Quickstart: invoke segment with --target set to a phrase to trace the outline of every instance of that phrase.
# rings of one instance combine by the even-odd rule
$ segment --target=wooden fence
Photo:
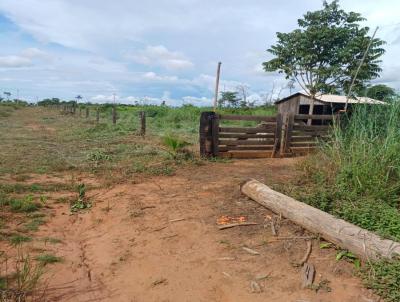
[[[233,115],[222,115],[211,112],[203,112],[200,121],[200,152],[202,156],[211,157],[259,158],[266,157],[272,157],[276,156],[278,152],[282,126],[280,115],[274,116]],[[224,120],[235,121],[254,121],[259,123],[255,127],[232,126],[225,126],[220,123]]]
[[[284,121],[280,114],[273,116],[231,115],[221,115],[214,112],[203,112],[200,121],[200,155],[207,157],[250,158],[281,157],[289,156],[308,153],[314,150],[319,140],[327,139],[329,130],[335,117],[331,115],[316,115],[288,114]],[[253,127],[233,126],[228,126],[222,125],[222,120],[239,121],[254,121],[259,123]],[[313,121],[310,125],[306,124],[309,120]]]
[[[280,145],[280,153],[282,157],[285,156],[301,154],[306,154],[314,150],[319,140],[324,140],[328,138],[328,132],[335,118],[333,115],[317,115],[295,114],[288,114],[284,123],[283,124],[283,129],[282,142]],[[312,121],[311,125],[307,125],[309,120]]]

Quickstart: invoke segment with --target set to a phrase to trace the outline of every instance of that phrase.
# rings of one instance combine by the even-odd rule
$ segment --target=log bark
[[[383,239],[375,234],[329,214],[294,199],[283,194],[273,190],[267,186],[255,180],[247,180],[241,187],[241,191],[246,195],[260,204],[276,213],[280,214],[313,233],[321,234],[320,236],[344,249],[346,249],[363,259],[392,258],[400,254],[400,243],[387,239]]]

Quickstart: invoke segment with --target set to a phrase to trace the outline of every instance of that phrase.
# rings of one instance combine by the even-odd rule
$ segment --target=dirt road
[[[359,279],[353,276],[353,265],[343,261],[335,262],[335,250],[320,250],[316,241],[310,259],[316,267],[316,290],[301,288],[300,268],[294,266],[304,255],[306,248],[304,240],[275,241],[268,224],[264,229],[264,220],[273,214],[240,194],[239,185],[244,178],[253,177],[270,184],[283,183],[292,176],[295,159],[265,159],[259,160],[242,160],[229,163],[209,163],[199,167],[183,169],[173,176],[152,178],[138,184],[128,182],[109,188],[87,192],[93,203],[93,208],[88,212],[71,215],[67,204],[56,204],[53,208],[55,216],[40,230],[40,235],[62,238],[63,244],[51,247],[57,255],[64,258],[64,262],[53,265],[47,275],[49,284],[48,295],[51,301],[209,301],[248,301],[339,302],[372,301],[369,292],[362,287]],[[244,216],[248,221],[260,223],[258,225],[219,230],[216,221],[223,215],[234,217]],[[279,236],[300,236],[305,234],[303,230],[283,219],[280,224]],[[256,250],[260,255],[249,254],[243,247]]]

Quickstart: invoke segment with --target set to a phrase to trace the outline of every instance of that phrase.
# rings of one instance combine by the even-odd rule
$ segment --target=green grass
[[[9,241],[12,245],[16,246],[21,244],[24,243],[32,241],[32,237],[20,235],[12,235],[11,237],[10,235]]]
[[[31,220],[23,226],[24,230],[31,231],[38,231],[39,227],[40,226],[46,223],[46,222],[47,221],[42,218],[34,218]]]
[[[29,213],[34,212],[38,210],[42,207],[42,205],[34,200],[32,195],[29,195],[21,199],[10,199],[8,202],[9,208],[10,206],[11,211],[16,212],[20,212]]]
[[[304,172],[299,182],[291,193],[295,197],[307,203],[337,216],[389,239],[400,241],[400,213],[399,209],[400,191],[400,103],[396,102],[387,106],[357,107],[349,118],[344,118],[341,122],[341,127],[335,127],[332,136],[332,142],[321,146],[319,152],[314,156],[308,158],[301,168]],[[376,273],[366,278],[368,284],[388,301],[399,301],[400,283],[399,261],[388,262],[382,261],[369,265]]]
[[[43,265],[57,263],[62,261],[62,258],[60,257],[58,257],[52,254],[43,254],[36,256],[35,259],[36,260],[43,264]]]

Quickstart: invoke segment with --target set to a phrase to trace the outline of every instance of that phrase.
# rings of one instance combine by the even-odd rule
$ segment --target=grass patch
[[[43,265],[57,263],[62,261],[62,258],[60,257],[58,257],[52,254],[49,254],[45,253],[47,254],[42,254],[35,257],[35,261],[36,260],[43,264]]]
[[[29,213],[34,212],[40,209],[42,206],[39,202],[35,202],[32,195],[29,195],[22,199],[12,199],[8,201],[8,204],[12,212],[22,212]]]
[[[395,102],[386,106],[357,106],[349,117],[345,117],[341,122],[341,127],[335,127],[332,133],[332,141],[328,144],[321,145],[319,152],[307,159],[301,167],[303,174],[293,190],[285,189],[293,196],[311,205],[392,240],[400,241],[400,213],[399,209],[400,187],[400,102]],[[363,270],[364,278],[369,286],[388,301],[399,301],[400,294],[400,265],[399,260],[393,261],[379,261],[368,265],[369,271],[373,272],[365,275],[367,270]]]
[[[9,241],[12,245],[16,246],[21,244],[24,243],[32,241],[32,237],[21,235],[13,235],[9,237]]]
[[[44,219],[40,218],[35,218],[33,219],[24,225],[24,230],[29,231],[38,231],[39,227],[40,226],[46,223],[46,221]]]

